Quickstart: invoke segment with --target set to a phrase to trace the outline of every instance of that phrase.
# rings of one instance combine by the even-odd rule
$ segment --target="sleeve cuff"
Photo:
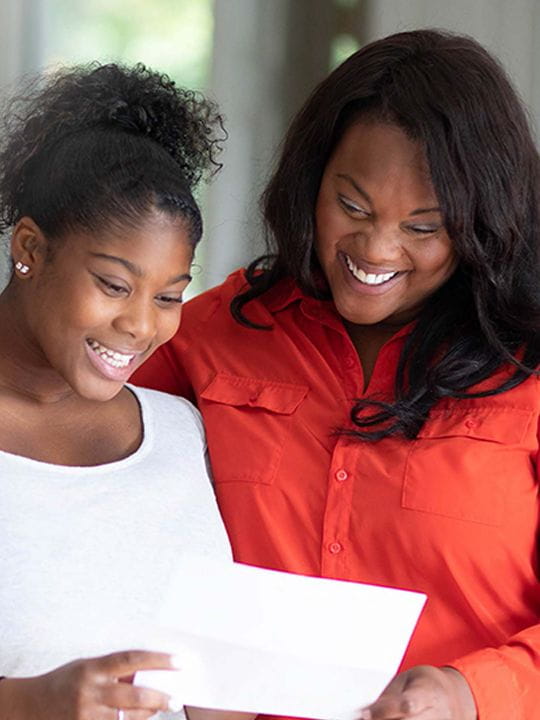
[[[477,706],[478,720],[525,720],[520,691],[513,672],[503,660],[498,650],[491,648],[487,648],[462,657],[445,664],[456,669],[465,677],[471,688]]]

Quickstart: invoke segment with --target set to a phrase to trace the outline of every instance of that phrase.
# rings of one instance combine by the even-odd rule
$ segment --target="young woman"
[[[0,719],[5,720],[141,720],[169,707],[167,695],[119,681],[144,668],[169,669],[174,666],[169,655],[132,650],[122,644],[118,627],[140,628],[153,619],[163,587],[180,553],[193,551],[229,558],[230,552],[205,468],[205,441],[198,413],[187,401],[125,385],[132,372],[177,330],[195,247],[202,233],[201,215],[191,192],[204,171],[215,167],[222,122],[213,105],[140,65],[129,69],[112,64],[77,68],[53,74],[9,108],[0,160],[0,216],[3,229],[10,232],[13,273],[0,299],[0,671]]]
[[[539,159],[522,106],[500,66],[472,39],[421,29],[384,38],[358,51],[319,85],[291,125],[280,160],[263,199],[271,253],[187,305],[182,331],[143,367],[136,381],[195,399],[205,421],[218,499],[238,561],[294,572],[398,587],[427,593],[428,601],[399,673],[375,704],[363,710],[362,718],[437,720],[495,720],[536,717],[540,706],[540,594],[538,552],[538,424],[540,412],[540,180]]]

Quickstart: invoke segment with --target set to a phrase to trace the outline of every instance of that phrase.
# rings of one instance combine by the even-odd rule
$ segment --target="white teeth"
[[[95,340],[89,340],[88,343],[95,353],[99,355],[103,360],[112,366],[118,368],[126,367],[135,356],[134,354],[126,355],[120,353],[112,350],[102,345]]]
[[[346,263],[353,276],[361,282],[370,285],[379,285],[393,278],[397,273],[397,271],[383,274],[366,273],[360,268],[354,264],[349,256],[345,254]]]

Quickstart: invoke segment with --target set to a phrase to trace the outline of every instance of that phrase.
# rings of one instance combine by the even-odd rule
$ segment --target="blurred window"
[[[130,65],[140,61],[151,68],[166,73],[179,85],[205,92],[209,85],[213,46],[213,0],[112,0],[42,0],[44,4],[44,66],[67,65],[96,61],[120,61]],[[202,287],[197,263],[193,269],[194,279],[186,296],[189,297],[201,291]],[[203,183],[198,190],[197,197],[205,215],[206,187]],[[200,263],[204,256],[204,247],[197,250],[197,259]]]
[[[84,63],[94,60],[107,61],[118,60],[128,63],[142,62],[148,66],[167,73],[180,84],[196,89],[205,89],[208,85],[211,61],[213,25],[213,0],[113,0],[44,0],[45,45],[44,65]]]

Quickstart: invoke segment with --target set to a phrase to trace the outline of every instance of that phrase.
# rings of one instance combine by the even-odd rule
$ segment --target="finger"
[[[132,650],[113,653],[93,660],[98,672],[118,678],[129,676],[141,670],[179,670],[178,662],[176,658],[170,654],[139,650]]]
[[[118,678],[120,682],[128,683],[132,684],[134,680],[135,676],[135,672],[131,674],[126,676],[123,676]]]
[[[387,694],[383,693],[378,700],[368,707],[363,709],[360,716],[361,720],[398,720],[402,718],[416,718],[422,713],[433,708],[433,694],[428,692],[423,688],[409,688],[399,693]]]
[[[435,696],[432,688],[423,687],[419,685],[418,687],[409,687],[402,692],[400,708],[406,713],[405,717],[413,716],[435,707],[437,699]]]
[[[360,720],[399,720],[408,716],[400,709],[399,697],[385,697],[381,696],[376,702],[362,710],[360,716]]]
[[[127,710],[120,708],[110,708],[105,720],[147,720],[154,717],[155,713],[153,710],[147,710],[135,709]]]
[[[412,673],[407,676],[401,695],[402,699],[402,709],[413,716],[441,705],[441,701],[447,696],[441,696],[441,688],[439,682],[435,683],[435,677],[421,673]]]
[[[148,720],[155,714],[151,711],[141,710],[130,710],[128,711],[124,711],[123,720]],[[118,720],[118,718],[113,719]]]
[[[155,712],[160,711],[167,712],[170,708],[170,696],[165,693],[146,687],[134,686],[123,683],[118,683],[109,687],[108,692],[104,695],[103,700],[104,704],[114,708],[120,708],[125,711],[138,710],[145,710]]]

